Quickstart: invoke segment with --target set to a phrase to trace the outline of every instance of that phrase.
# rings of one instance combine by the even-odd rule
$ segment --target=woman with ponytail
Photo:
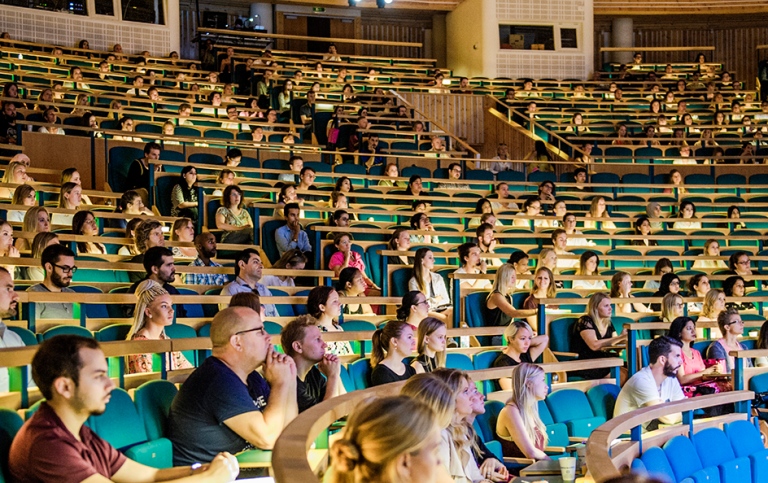
[[[406,380],[416,374],[415,369],[411,366],[403,363],[403,359],[411,355],[416,348],[413,327],[403,321],[390,321],[382,328],[375,331],[372,337],[371,365],[373,369],[371,373],[371,385],[374,386]]]
[[[451,481],[445,473],[438,456],[440,441],[440,429],[436,423],[436,414],[425,404],[407,396],[377,398],[356,408],[347,421],[342,438],[336,441],[331,448],[331,464],[328,481],[332,483],[444,483]]]
[[[133,324],[127,335],[126,340],[157,340],[168,339],[163,328],[172,324],[174,319],[174,309],[169,294],[160,283],[147,279],[140,283],[137,288],[135,294],[137,298]],[[153,372],[152,354],[135,354],[127,357],[128,361],[128,373],[134,373]],[[167,370],[193,368],[181,352],[173,352],[167,356],[166,364]]]

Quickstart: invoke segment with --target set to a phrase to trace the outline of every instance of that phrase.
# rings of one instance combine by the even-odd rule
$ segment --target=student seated
[[[535,316],[539,310],[536,309],[529,309],[519,310],[514,307],[512,303],[512,294],[514,293],[516,284],[516,270],[509,264],[505,264],[497,270],[492,288],[486,299],[483,312],[486,325],[501,326],[508,326],[513,318]],[[493,340],[494,345],[501,345],[501,340]]]
[[[594,277],[599,275],[599,258],[596,252],[588,250],[581,254],[579,261],[579,265],[576,271],[576,276]],[[592,290],[607,290],[606,283],[602,280],[597,280],[575,279],[572,284],[573,289]]]
[[[656,263],[654,267],[653,276],[663,278],[663,275],[674,272],[674,268],[671,262],[668,258],[660,258]],[[660,287],[660,281],[656,280],[647,280],[644,284],[643,288],[647,290],[658,290]]]
[[[248,211],[244,206],[244,197],[242,189],[235,185],[225,187],[222,197],[221,206],[218,208],[215,216],[216,228],[225,231],[221,239],[222,243],[239,244],[249,244],[253,242],[253,222]]]
[[[671,322],[668,336],[682,343],[682,358],[683,362],[677,372],[677,378],[686,397],[710,394],[732,389],[730,383],[726,382],[701,380],[703,376],[715,373],[718,369],[717,365],[706,367],[702,354],[691,345],[697,338],[696,322],[688,317],[678,317]]]
[[[244,292],[255,292],[262,296],[268,297],[272,295],[271,291],[261,282],[263,266],[259,252],[255,249],[249,248],[238,253],[235,260],[235,272],[236,276],[235,280],[229,283],[222,288],[221,295],[226,295],[230,296]],[[265,304],[265,316],[270,318],[279,316],[275,304]],[[227,304],[219,304],[220,309],[226,308]]]
[[[358,268],[352,267],[347,267],[340,271],[338,286],[338,292],[340,297],[366,297],[365,290],[367,287],[364,274]],[[343,313],[351,315],[374,315],[374,311],[369,304],[359,303],[360,304],[346,303],[343,308]]]
[[[455,271],[454,274],[485,274],[487,270],[486,264],[480,257],[480,248],[474,243],[470,242],[459,245],[458,249],[460,268]],[[483,289],[491,286],[490,280],[486,279],[461,279],[460,287],[466,289]]]
[[[417,373],[429,373],[441,367],[445,367],[446,353],[446,335],[447,329],[446,324],[442,321],[433,317],[427,317],[418,325],[417,334],[417,345],[418,355],[411,364]]]
[[[42,251],[41,265],[45,271],[45,278],[42,283],[34,285],[27,289],[28,292],[57,293],[75,293],[69,286],[77,269],[75,262],[75,255],[66,245],[52,244]],[[73,319],[73,304],[69,302],[43,302],[35,304],[36,318],[41,319]]]
[[[540,335],[534,336],[534,332],[530,325],[523,321],[512,321],[507,327],[504,332],[504,338],[507,342],[507,346],[495,360],[492,367],[518,366],[522,363],[534,363],[538,358],[547,348],[549,340],[548,336],[544,335]],[[509,378],[501,378],[497,381],[502,390],[512,390],[512,380]]]
[[[74,335],[59,335],[41,343],[32,361],[32,376],[45,399],[40,407],[18,432],[11,445],[8,464],[11,479],[21,482],[42,481],[55,481],[89,482],[112,481],[119,483],[167,481],[230,482],[239,474],[239,463],[230,453],[211,451],[211,457],[195,458],[190,464],[201,461],[211,461],[210,466],[158,469],[146,466],[129,459],[93,432],[85,423],[89,418],[103,413],[114,385],[109,377],[106,359],[96,340]],[[230,404],[233,386],[229,387],[214,396],[227,394],[226,403]],[[189,429],[194,432],[202,429],[197,424]]]
[[[706,270],[723,269],[729,268],[724,260],[706,260],[696,259],[691,269],[704,269]],[[703,256],[712,257],[720,257],[720,247],[719,242],[715,239],[710,239],[705,242]]]
[[[496,433],[502,445],[502,450],[505,457],[515,457],[530,458],[536,460],[547,460],[551,459],[544,451],[547,441],[547,431],[538,413],[538,402],[545,399],[549,391],[544,371],[534,364],[522,363],[513,370],[510,384],[512,393],[498,417],[496,425]]]
[[[681,283],[680,278],[675,274],[671,272],[667,272],[661,278],[658,290],[652,296],[662,298],[669,293],[676,294],[680,293]],[[650,308],[654,311],[662,311],[662,306],[658,303],[652,303]]]
[[[239,452],[253,446],[265,450],[272,449],[280,433],[298,413],[296,394],[296,366],[291,358],[274,350],[259,314],[247,307],[231,307],[220,311],[211,322],[212,354],[189,377],[181,387],[170,408],[167,434],[173,444],[175,464],[185,464],[210,459],[209,455],[224,451]],[[263,377],[256,371],[263,368]]]
[[[14,286],[13,279],[6,268],[0,267],[0,348],[4,348],[23,347],[25,344],[19,335],[9,329],[2,320],[9,320],[15,318],[17,314],[18,302],[18,295],[14,290]],[[0,369],[0,393],[5,393],[9,391],[9,375],[8,368],[4,367]]]
[[[578,360],[584,360],[611,357],[615,357],[613,353],[609,352],[611,346],[626,343],[627,338],[626,331],[619,335],[614,335],[615,331],[611,321],[612,309],[611,299],[607,294],[599,292],[592,295],[587,306],[587,313],[581,317],[573,327],[572,338],[571,342],[573,351],[579,354]],[[610,370],[606,368],[579,370],[573,373],[586,379],[597,379],[605,377],[609,374]]]
[[[365,287],[363,291],[367,296],[379,296],[382,290],[369,278],[365,274],[366,266],[362,256],[356,251],[352,249],[351,236],[349,233],[337,233],[334,237],[334,244],[337,250],[331,257],[329,263],[329,267],[335,274],[338,278],[344,269],[351,268],[355,268],[359,270],[362,276]]]
[[[631,274],[624,272],[616,272],[611,279],[611,285],[610,298],[631,298],[635,297],[631,293],[632,285]],[[644,304],[635,302],[623,303],[616,302],[616,310],[618,314],[630,314],[634,312],[641,313],[646,313],[651,312],[651,309],[645,306]]]
[[[344,331],[337,321],[341,311],[341,306],[338,292],[331,287],[323,286],[319,286],[312,289],[309,294],[307,300],[307,313],[315,318],[319,329],[323,332],[335,332]],[[353,355],[353,351],[351,345],[348,341],[334,341],[327,344],[329,353],[339,356],[346,355]]]
[[[681,400],[685,397],[677,378],[678,371],[683,364],[681,347],[682,343],[677,340],[667,336],[661,336],[651,341],[648,348],[650,364],[633,375],[626,383],[621,390],[616,401],[613,417],[616,417],[641,408]],[[676,424],[682,421],[682,415],[678,413],[665,416],[658,419],[643,423],[643,429],[648,431],[657,429],[660,424]]]
[[[744,330],[742,321],[739,312],[732,308],[721,311],[717,318],[718,327],[723,335],[723,337],[711,343],[706,352],[707,359],[718,359],[721,373],[731,373],[734,367],[734,357],[729,354],[733,351],[746,350],[746,346],[738,340],[742,335]],[[746,367],[752,367],[752,363],[751,359],[746,359]]]
[[[406,380],[416,374],[416,370],[411,366],[403,363],[403,359],[411,355],[416,350],[416,341],[414,337],[413,328],[409,325],[402,321],[390,321],[381,329],[377,329],[372,336],[371,369],[371,386]]]
[[[341,378],[341,366],[337,356],[324,353],[327,346],[317,325],[317,321],[309,315],[302,315],[285,325],[281,331],[281,346],[283,350],[294,362],[296,366],[297,382],[297,395],[298,411],[301,412],[321,402],[345,393]]]
[[[305,268],[307,261],[306,256],[298,249],[292,249],[284,253],[278,261],[273,264],[272,269],[291,270],[298,272]],[[292,274],[290,275],[267,275],[262,277],[261,283],[268,287],[294,287],[296,275]]]
[[[413,275],[408,283],[408,289],[414,291],[419,291],[425,295],[429,304],[430,311],[430,315],[444,320],[448,320],[452,311],[450,296],[446,288],[443,277],[439,274],[433,271],[435,263],[434,254],[429,248],[424,247],[417,250],[414,258],[413,271]]]
[[[688,279],[687,287],[689,296],[699,298],[704,298],[710,289],[710,283],[708,277],[703,274],[697,274]],[[702,302],[689,302],[687,305],[687,309],[689,313],[694,313],[701,312],[703,304]]]
[[[538,315],[539,303],[539,299],[553,298],[557,298],[557,290],[553,275],[550,269],[542,266],[535,271],[533,285],[528,297],[523,301],[523,309],[528,310],[534,310]],[[530,315],[527,318],[529,325],[538,326],[537,315]],[[547,308],[552,309],[557,309],[558,305],[548,305]]]

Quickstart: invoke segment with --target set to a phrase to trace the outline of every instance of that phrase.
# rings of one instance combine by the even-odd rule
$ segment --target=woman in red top
[[[362,256],[351,248],[351,235],[347,233],[339,233],[334,238],[334,244],[338,251],[331,256],[329,263],[329,268],[335,272],[335,276],[338,277],[342,270],[349,267],[353,267],[359,269],[363,276],[366,284],[366,288],[365,292],[366,296],[377,296],[381,294],[381,290],[365,273],[365,263],[362,258]]]

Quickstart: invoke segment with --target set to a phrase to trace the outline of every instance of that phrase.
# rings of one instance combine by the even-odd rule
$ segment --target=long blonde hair
[[[478,453],[480,452],[475,439],[475,431],[472,425],[466,421],[457,421],[453,418],[447,429],[453,444],[457,451],[473,449]],[[468,385],[472,385],[473,383],[468,373],[457,369],[439,368],[430,374],[448,384],[451,390],[451,396],[455,400],[459,393],[462,380],[466,381]]]
[[[455,409],[455,399],[452,391],[449,385],[434,375],[427,373],[422,373],[411,377],[402,388],[400,394],[415,399],[424,403],[432,409],[435,414],[437,423],[441,430],[447,428],[451,423]]]
[[[549,298],[555,298],[557,295],[557,291],[555,282],[554,277],[552,272],[549,268],[541,266],[537,269],[534,275],[533,286],[530,293],[533,296],[539,288],[536,282],[537,275],[541,272],[545,272],[548,274],[550,282],[547,290],[546,297]]]
[[[719,289],[710,289],[705,296],[704,301],[702,306],[701,315],[714,319],[716,319],[719,314],[713,314],[712,311],[719,295],[725,293]]]
[[[31,233],[37,233],[38,218],[39,212],[44,212],[48,215],[50,220],[50,215],[46,208],[42,206],[33,206],[28,208],[23,220],[23,231]]]
[[[397,396],[366,400],[351,413],[344,429],[342,438],[334,442],[330,452],[333,469],[330,478],[330,483],[345,483],[368,482],[394,483],[398,482],[396,463],[400,455],[415,453],[422,449],[429,435],[437,425],[435,414],[426,404],[406,396]]]
[[[587,308],[587,314],[598,327],[601,333],[605,332],[605,328],[611,323],[610,318],[606,319],[600,317],[598,309],[600,302],[611,297],[607,294],[602,292],[597,292],[592,294],[589,300]]]
[[[511,380],[512,386],[512,394],[506,404],[511,404],[517,407],[521,414],[523,425],[523,430],[532,442],[536,442],[539,437],[543,437],[546,444],[547,434],[546,428],[539,415],[538,406],[538,402],[531,390],[530,384],[537,378],[544,376],[544,372],[538,365],[526,363],[520,363],[513,371]]]
[[[427,317],[420,322],[417,331],[417,350],[420,355],[424,353],[427,346],[425,338],[430,335],[440,328],[446,326],[445,322],[433,317]],[[435,355],[437,367],[445,367],[446,356],[446,352],[445,350],[438,352]]]
[[[0,182],[5,183],[13,183],[13,174],[17,167],[22,166],[26,169],[26,164],[22,162],[18,161],[14,161],[9,163],[5,170],[4,174]]]
[[[508,263],[505,263],[497,269],[495,278],[492,286],[491,293],[498,291],[500,293],[505,296],[516,288],[513,283],[511,287],[506,284],[510,275],[510,271],[516,273],[514,266]]]
[[[662,310],[661,317],[662,321],[671,322],[675,317],[672,316],[678,299],[683,302],[683,299],[681,295],[672,293],[668,293],[663,297],[661,307],[662,305]]]
[[[127,340],[131,340],[133,336],[142,330],[145,325],[146,309],[157,297],[168,294],[161,284],[151,279],[146,279],[137,286],[135,294],[137,298],[134,314],[133,324],[126,337]]]

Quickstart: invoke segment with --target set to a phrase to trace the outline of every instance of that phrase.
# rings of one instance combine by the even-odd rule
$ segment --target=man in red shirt
[[[104,412],[114,385],[107,372],[107,364],[104,354],[95,340],[73,335],[60,335],[52,338],[41,344],[32,361],[33,378],[46,400],[20,430],[12,444],[9,457],[11,480],[20,483],[32,483],[54,481],[65,483],[100,483],[110,481],[132,483],[179,480],[199,482],[223,483],[233,481],[239,472],[238,463],[232,454],[219,453],[209,465],[163,469],[152,468],[128,459],[84,424],[90,415],[99,415]]]

